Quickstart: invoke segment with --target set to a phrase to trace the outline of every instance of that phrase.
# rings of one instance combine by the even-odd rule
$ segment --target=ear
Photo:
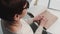
[[[15,13],[14,20],[16,20],[16,21],[20,19],[20,15],[16,14]]]

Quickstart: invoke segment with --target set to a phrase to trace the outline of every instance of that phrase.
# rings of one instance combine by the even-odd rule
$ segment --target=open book
[[[41,16],[45,16],[43,17],[47,18],[48,21],[47,22],[44,27],[48,29],[52,24],[54,24],[57,19],[57,16],[54,15],[49,12],[49,11],[46,10],[39,15]]]

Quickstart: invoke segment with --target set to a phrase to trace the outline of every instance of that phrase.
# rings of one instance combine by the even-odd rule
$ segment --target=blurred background
[[[53,34],[60,34],[60,3],[59,5],[60,1],[60,0],[28,0],[30,4],[30,9],[29,7],[28,12],[32,13],[34,16],[35,16],[43,12],[42,10],[48,8],[46,9],[50,11],[49,12],[53,13],[52,14],[57,16],[58,18],[58,20],[48,29],[47,30],[47,31],[52,33]],[[2,34],[1,24],[0,22],[0,34]],[[0,21],[1,22],[1,18]]]

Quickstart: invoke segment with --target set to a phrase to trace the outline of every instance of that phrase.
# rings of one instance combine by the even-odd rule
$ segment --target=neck
[[[21,25],[21,22],[19,21],[14,21],[12,25],[17,26]]]
[[[1,21],[3,24],[4,28],[10,29],[8,30],[12,32],[16,32],[20,30],[21,30],[22,26],[21,22],[20,21],[8,22],[4,20],[1,20]],[[14,23],[11,25],[7,24],[9,23]]]
[[[4,24],[6,27],[13,26],[21,26],[21,24],[20,20],[18,21],[11,22],[3,20],[1,20]]]

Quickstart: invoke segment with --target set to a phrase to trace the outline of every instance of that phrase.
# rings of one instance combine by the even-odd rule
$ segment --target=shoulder
[[[33,34],[33,33],[32,29],[28,23],[27,23],[22,19],[21,18],[22,23],[21,21],[22,25],[22,29],[20,30],[24,33],[29,34]]]

